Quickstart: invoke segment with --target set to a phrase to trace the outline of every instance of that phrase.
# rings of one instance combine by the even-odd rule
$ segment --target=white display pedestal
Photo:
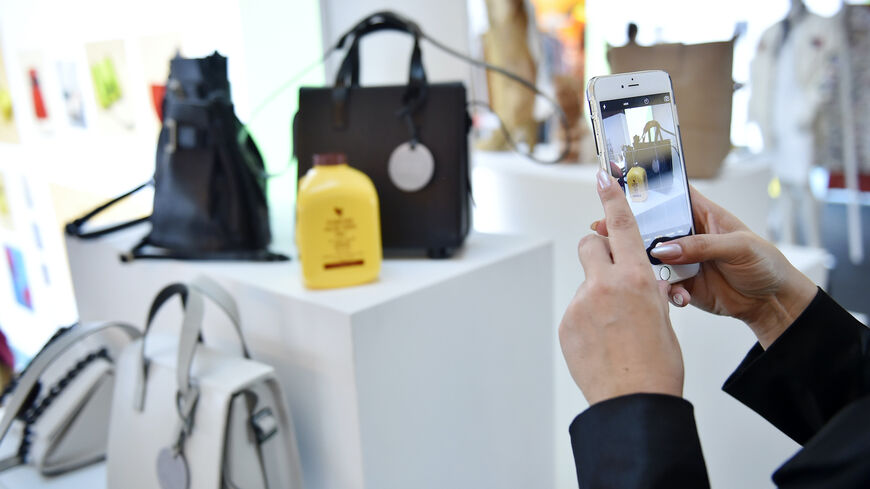
[[[604,216],[596,189],[597,164],[570,164],[540,165],[514,153],[474,152],[472,186],[475,203],[474,228],[481,232],[522,234],[552,239],[554,243],[554,330],[584,276],[576,254],[579,238],[591,232],[588,225]],[[753,413],[719,390],[726,377],[737,365],[754,342],[747,328],[734,319],[715,317],[692,308],[680,310],[673,309],[672,321],[682,344],[686,370],[686,396],[695,403],[701,439],[710,469],[712,487],[760,487],[771,484],[769,475],[794,451],[796,445]],[[698,190],[742,220],[755,232],[764,235],[767,223],[769,168],[761,159],[727,162],[716,179],[690,181]],[[556,390],[555,431],[556,443],[556,489],[574,489],[577,483],[568,430],[572,418],[588,406],[567,370],[558,343],[553,341]],[[824,264],[828,256],[823,250],[784,249],[797,266],[819,284],[825,285],[827,274]],[[737,438],[751,431],[755,442],[737,446]],[[737,456],[745,458],[746,465],[731,464]]]
[[[255,358],[275,365],[286,392],[297,431],[306,489],[493,487],[522,489],[553,486],[553,434],[552,327],[552,249],[545,241],[506,236],[472,235],[457,256],[446,260],[410,259],[385,260],[379,282],[365,286],[314,292],[302,288],[298,263],[202,263],[145,260],[129,264],[119,264],[118,253],[129,248],[144,232],[142,228],[93,242],[70,239],[67,243],[79,311],[83,320],[116,319],[142,324],[152,297],[163,285],[205,273],[224,285],[239,303],[246,340]],[[228,325],[217,323],[203,334],[207,340],[232,341]],[[208,318],[223,321],[214,310]]]

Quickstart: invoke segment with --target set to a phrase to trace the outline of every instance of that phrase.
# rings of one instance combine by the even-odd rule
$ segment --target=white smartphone
[[[637,222],[656,277],[674,283],[696,275],[699,270],[699,264],[665,265],[650,255],[649,251],[658,244],[695,233],[675,100],[670,76],[665,71],[642,71],[591,78],[586,89],[600,166],[616,178],[623,189]]]

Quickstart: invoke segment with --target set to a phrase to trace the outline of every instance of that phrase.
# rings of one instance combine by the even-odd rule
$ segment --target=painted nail
[[[669,259],[678,258],[682,252],[682,247],[678,244],[660,244],[653,248],[650,252],[651,255],[657,258],[662,258]]]
[[[609,188],[612,182],[609,174],[603,170],[599,170],[597,176],[598,184],[601,189],[605,189]]]
[[[673,300],[674,304],[678,306],[682,306],[683,304],[683,298],[681,294],[677,294],[673,296]]]
[[[596,220],[590,225],[590,229],[593,231],[597,231],[597,227],[600,221]]]

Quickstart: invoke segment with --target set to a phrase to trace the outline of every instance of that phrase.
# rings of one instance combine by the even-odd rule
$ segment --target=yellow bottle
[[[382,250],[378,196],[370,178],[347,164],[345,155],[340,153],[314,155],[314,166],[300,179],[296,210],[296,239],[305,287],[316,289],[344,287],[370,282],[378,278],[382,260]]]
[[[628,171],[626,178],[626,183],[628,187],[631,200],[635,202],[642,202],[648,199],[648,182],[646,170],[639,166],[635,166]]]

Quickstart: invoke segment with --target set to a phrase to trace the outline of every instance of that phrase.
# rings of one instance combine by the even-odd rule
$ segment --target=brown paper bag
[[[675,99],[678,104],[680,126],[687,173],[690,178],[711,178],[716,175],[725,157],[731,149],[730,134],[733,86],[732,67],[734,39],[729,41],[689,45],[681,44],[661,44],[647,47],[635,45],[611,48],[607,54],[613,73],[649,70],[663,70],[669,73],[673,82]]]

